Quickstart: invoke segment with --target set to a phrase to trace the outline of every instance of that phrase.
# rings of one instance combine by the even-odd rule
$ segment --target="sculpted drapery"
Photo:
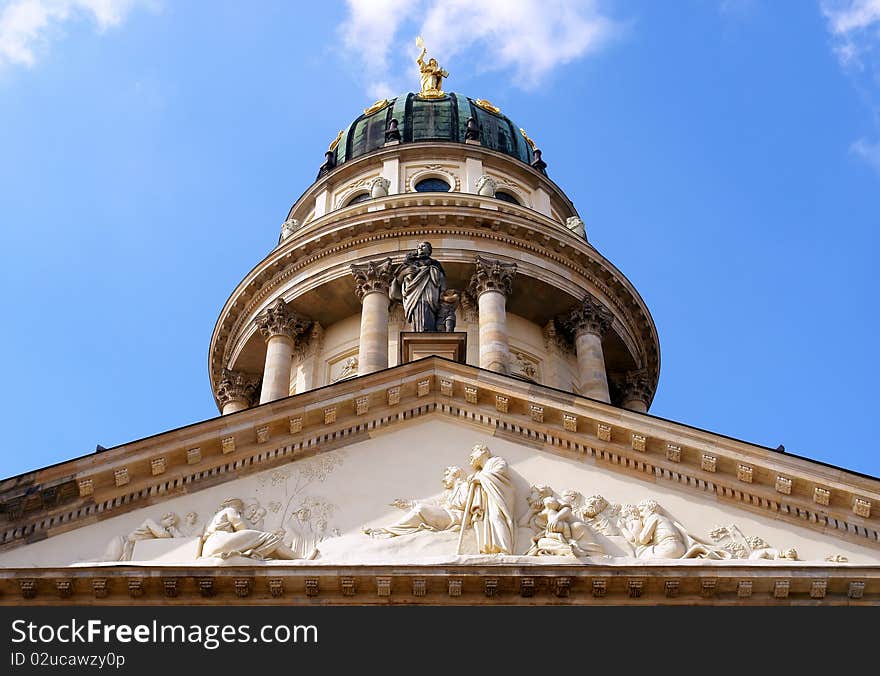
[[[514,511],[515,499],[515,491],[507,461],[499,456],[492,456],[488,448],[480,443],[474,447],[469,459],[476,472],[468,479],[474,486],[473,500],[470,512],[477,538],[478,552],[492,554],[498,553],[511,554],[514,550],[514,536],[516,531]]]
[[[399,520],[388,526],[377,529],[364,529],[367,534],[375,536],[399,536],[423,531],[441,531],[455,529],[461,525],[468,485],[464,480],[464,473],[460,467],[452,466],[445,469],[443,483],[446,490],[439,504],[426,501],[408,501],[397,499],[392,504],[407,511]]]
[[[418,245],[416,252],[407,254],[403,262],[396,268],[389,292],[390,299],[402,302],[406,319],[412,326],[414,332],[433,332],[438,330],[437,321],[441,295],[446,289],[446,277],[442,265],[431,257],[432,248],[429,242],[423,242]]]
[[[243,502],[237,499],[230,499],[225,501],[206,528],[203,536],[202,557],[218,557],[224,559],[234,555],[258,559],[283,559],[288,560],[300,558],[295,552],[285,545],[280,534],[249,528],[242,516]],[[313,558],[317,555],[316,551],[306,558]]]

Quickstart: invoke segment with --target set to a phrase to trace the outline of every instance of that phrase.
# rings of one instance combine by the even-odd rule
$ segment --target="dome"
[[[322,173],[343,163],[382,148],[386,143],[386,132],[392,119],[397,119],[400,143],[431,141],[466,142],[467,122],[471,116],[476,120],[480,145],[509,155],[531,166],[535,160],[532,143],[518,127],[496,107],[482,99],[473,99],[457,93],[448,93],[439,98],[424,98],[413,92],[390,99],[380,100],[355,119],[334,141],[328,154],[329,165],[322,166]]]

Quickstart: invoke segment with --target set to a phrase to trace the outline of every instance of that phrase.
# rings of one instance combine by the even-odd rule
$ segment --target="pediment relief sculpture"
[[[475,471],[466,477],[461,467],[451,466],[444,471],[443,484],[446,490],[438,502],[397,499],[390,504],[406,511],[402,517],[388,526],[376,529],[368,528],[363,529],[366,534],[376,537],[408,535],[422,530],[433,531],[455,530],[463,534],[469,528],[473,528],[478,552],[482,554],[513,554],[516,529],[514,515],[515,491],[506,459],[493,455],[485,445],[479,444],[474,446],[469,458],[470,465]],[[462,546],[462,538],[459,537],[459,552]]]
[[[442,482],[445,490],[439,501],[416,501],[397,498],[390,505],[406,511],[402,517],[388,526],[376,529],[368,528],[362,529],[366,534],[376,537],[391,537],[410,534],[423,530],[438,531],[460,529],[467,497],[468,483],[463,469],[458,466],[449,466],[444,471]]]
[[[364,532],[377,539],[449,531],[459,533],[457,554],[500,554],[541,558],[546,557],[663,560],[701,559],[707,562],[739,559],[787,562],[801,560],[793,547],[777,548],[757,536],[746,537],[735,524],[715,527],[706,538],[696,535],[664,509],[656,499],[648,497],[635,504],[615,504],[599,494],[586,495],[572,488],[559,492],[544,484],[532,485],[526,495],[518,498],[512,469],[504,458],[493,456],[487,447],[477,444],[469,459],[474,472],[467,476],[460,466],[446,467],[443,476],[444,493],[435,500],[397,499],[390,504],[405,512],[396,522],[377,528],[363,528]],[[472,528],[477,550],[462,551],[462,542]],[[846,562],[846,557],[829,557],[824,560]],[[517,544],[517,531],[527,531],[528,539],[521,533]]]
[[[158,522],[149,517],[136,528],[126,535],[113,537],[108,544],[101,560],[108,561],[131,561],[135,545],[139,541],[151,539],[180,538],[185,536],[178,528],[179,516],[171,511],[162,515]]]
[[[318,556],[317,548],[302,557],[284,542],[285,531],[281,529],[270,532],[249,527],[242,514],[244,507],[243,500],[236,498],[229,498],[222,503],[220,509],[213,517],[206,528],[202,540],[202,547],[200,558],[215,557],[226,559],[232,556],[240,556],[261,560],[275,559],[292,560],[300,558],[313,559]]]

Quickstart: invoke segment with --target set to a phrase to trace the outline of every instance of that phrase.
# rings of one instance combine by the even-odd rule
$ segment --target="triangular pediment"
[[[609,564],[639,559],[638,546],[625,535],[625,507],[653,498],[666,516],[696,542],[702,542],[712,554],[692,556],[698,560],[769,561],[748,556],[768,556],[794,548],[800,561],[824,562],[829,558],[862,565],[878,563],[877,549],[775,519],[719,499],[714,493],[631,471],[623,472],[573,450],[540,448],[508,435],[494,436],[477,424],[434,412],[374,431],[353,443],[322,452],[296,454],[273,467],[183,494],[165,493],[150,504],[1,554],[3,566],[60,566],[133,561],[158,565],[243,563],[242,557],[199,557],[199,538],[225,499],[240,498],[246,528],[266,532],[285,531],[284,540],[304,559],[322,565],[490,563],[501,560],[533,563],[578,564],[589,558]],[[460,466],[469,474],[468,455],[478,443],[506,461],[513,490],[511,504],[517,527],[510,557],[479,556],[474,530],[465,531],[459,555],[459,528],[439,526],[428,517],[397,527],[416,503],[440,507],[444,505],[443,475],[447,467]],[[537,488],[570,502],[576,519],[589,525],[589,548],[581,552],[551,551],[527,558],[541,529],[528,523]],[[584,499],[600,494],[609,505],[595,519],[584,513]],[[161,530],[166,514],[174,514],[173,537]],[[661,553],[641,561],[665,559]],[[317,557],[306,559],[317,548]]]
[[[430,358],[135,442],[5,482],[4,508],[12,523],[0,555],[0,567],[16,569],[147,567],[285,566],[303,570],[353,566],[495,566],[560,567],[567,571],[595,565],[648,569],[659,566],[768,569],[779,565],[880,571],[880,553],[871,506],[880,498],[877,480],[467,366]],[[443,470],[456,464],[471,473],[467,455],[481,443],[508,465],[515,525],[510,553],[481,554],[475,531],[426,522],[423,527],[396,529],[415,504],[444,505]],[[204,556],[202,533],[227,498],[238,498],[248,530],[279,534],[299,559],[262,561],[233,552],[228,556]],[[540,538],[543,526],[532,518],[536,486],[570,504],[576,521],[590,527],[580,546],[568,551]],[[627,522],[628,506],[654,499],[689,553],[649,556],[634,538],[637,521]],[[166,514],[174,514],[174,537],[151,535]],[[584,503],[600,494],[609,505],[598,517]],[[35,495],[57,501],[29,509]]]

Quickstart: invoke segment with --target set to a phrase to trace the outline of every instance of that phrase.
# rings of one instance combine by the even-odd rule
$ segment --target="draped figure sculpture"
[[[291,560],[300,558],[313,559],[319,554],[316,548],[303,558],[283,543],[283,532],[270,532],[249,528],[242,515],[244,504],[242,500],[235,498],[229,498],[222,503],[220,509],[214,516],[206,527],[204,531],[201,557],[217,557],[224,559],[236,555],[260,560],[271,559]]]
[[[446,289],[446,276],[442,265],[431,257],[432,247],[429,242],[421,242],[415,252],[411,252],[406,255],[403,262],[395,268],[389,294],[391,300],[402,302],[405,316],[415,332],[433,332],[444,329],[437,325],[438,312],[441,308],[441,295]]]
[[[442,80],[450,75],[448,72],[440,66],[435,58],[431,58],[425,61],[427,51],[420,36],[416,39],[416,44],[421,50],[417,60],[417,65],[419,66],[421,87],[420,96],[424,98],[441,98],[445,95],[442,89]]]
[[[468,460],[476,472],[468,478],[468,494],[466,502],[465,519],[462,525],[462,537],[469,523],[473,524],[479,553],[488,554],[511,554],[514,550],[514,539],[516,530],[514,510],[515,498],[515,489],[507,462],[503,457],[493,455],[485,445],[477,444],[473,448]],[[461,554],[461,538],[458,546]]]
[[[152,519],[148,518],[135,529],[127,535],[114,537],[108,545],[102,558],[105,561],[128,561],[132,560],[135,543],[142,540],[183,537],[178,527],[179,518],[175,513],[169,512],[162,515],[158,523]]]
[[[604,554],[602,547],[592,540],[589,526],[575,516],[571,505],[551,495],[543,498],[543,508],[534,519],[534,524],[540,532],[532,538],[532,545],[526,553],[527,556],[566,556],[581,557]]]
[[[620,529],[633,546],[636,557],[642,559],[686,558],[729,559],[732,554],[720,548],[699,540],[686,531],[683,526],[663,514],[657,501],[652,499],[641,500],[637,506],[627,505],[621,508],[622,519]]]
[[[391,505],[406,510],[405,514],[393,524],[380,528],[367,528],[363,529],[366,534],[376,537],[381,536],[393,537],[424,531],[441,531],[457,529],[461,525],[468,485],[462,467],[450,466],[445,469],[442,482],[446,491],[438,504],[426,501],[412,501],[396,499]]]

